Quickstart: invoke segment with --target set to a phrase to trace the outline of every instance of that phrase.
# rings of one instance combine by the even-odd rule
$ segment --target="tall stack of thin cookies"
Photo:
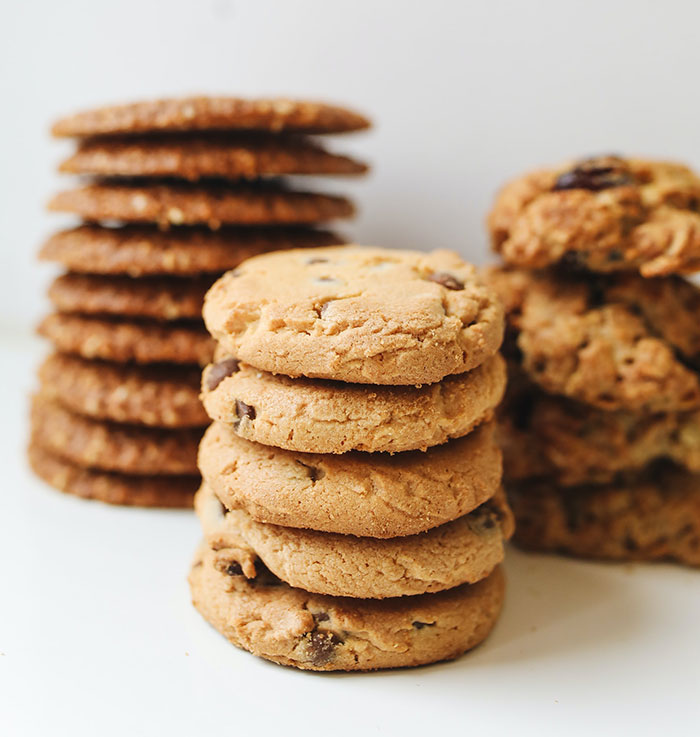
[[[40,389],[32,404],[30,460],[36,474],[62,491],[111,503],[152,506],[191,506],[199,481],[195,455],[207,418],[198,397],[201,367],[212,361],[214,345],[200,319],[204,294],[218,276],[250,256],[280,249],[320,246],[343,242],[335,233],[314,229],[316,224],[353,215],[353,205],[345,198],[289,189],[279,176],[362,174],[367,166],[350,158],[330,153],[306,134],[339,133],[367,128],[368,120],[348,110],[316,103],[225,98],[193,98],[139,103],[84,112],[58,121],[52,130],[55,136],[78,138],[77,151],[60,165],[61,172],[90,177],[88,184],[56,195],[48,208],[80,216],[82,225],[54,234],[41,249],[41,258],[61,263],[69,272],[55,279],[48,292],[56,311],[43,320],[38,331],[52,342],[56,352],[40,368]]]
[[[700,179],[684,165],[607,156],[529,174],[504,187],[488,220],[494,247],[509,265],[492,270],[489,280],[506,302],[508,355],[511,363],[511,380],[503,412],[502,431],[507,488],[517,521],[516,541],[531,549],[613,560],[670,560],[700,566],[700,289],[681,275],[700,270]]]
[[[456,657],[482,641],[492,628],[502,604],[504,585],[500,568],[504,541],[512,534],[512,517],[501,489],[501,459],[491,417],[505,390],[505,363],[498,351],[503,336],[503,310],[494,292],[479,281],[472,267],[450,252],[421,253],[354,246],[343,246],[264,255],[249,260],[217,281],[206,297],[203,318],[218,344],[217,359],[203,374],[202,398],[213,423],[203,438],[198,459],[204,482],[194,502],[205,533],[190,574],[193,602],[205,618],[234,644],[271,661],[310,670],[365,670],[423,664]]]

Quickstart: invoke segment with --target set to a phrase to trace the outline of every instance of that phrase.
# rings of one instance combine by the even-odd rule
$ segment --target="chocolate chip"
[[[419,621],[415,621],[411,624],[414,628],[419,630],[424,628],[426,627],[430,627],[435,626],[435,623],[427,623]]]
[[[235,562],[230,563],[226,569],[226,573],[231,576],[238,576],[243,575],[243,571],[241,566],[239,562],[233,561]]]
[[[431,281],[435,282],[446,288],[453,290],[464,290],[464,284],[451,274],[444,272],[434,272],[426,278]]]
[[[574,189],[582,189],[590,191],[600,191],[605,189],[633,184],[634,180],[625,163],[621,158],[613,156],[591,158],[583,161],[576,165],[572,170],[565,172],[558,177],[552,191],[558,191]]]
[[[307,651],[310,659],[313,664],[319,666],[326,664],[333,658],[336,647],[343,642],[335,633],[329,632],[313,631],[304,635],[307,645]]]
[[[241,419],[245,417],[253,421],[256,417],[256,411],[253,406],[249,405],[242,401],[237,399],[236,402],[236,416]]]
[[[633,552],[638,551],[639,547],[636,541],[631,535],[627,535],[624,541],[624,545],[625,549],[629,552]]]
[[[314,620],[314,621],[318,623],[319,622],[327,621],[330,619],[330,615],[326,612],[319,612],[315,614],[313,614]]]
[[[207,374],[206,384],[209,391],[213,391],[221,382],[225,378],[234,374],[239,370],[239,361],[234,358],[227,358],[212,365]]]
[[[325,470],[312,466],[303,462],[299,460],[296,460],[296,463],[305,468],[311,481],[314,482],[321,479],[325,476]]]
[[[613,262],[620,262],[623,258],[623,254],[621,250],[617,249],[612,249],[607,256],[607,261],[612,263]]]

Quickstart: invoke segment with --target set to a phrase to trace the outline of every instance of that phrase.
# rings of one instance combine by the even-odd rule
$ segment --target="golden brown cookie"
[[[499,426],[499,434],[504,455],[504,477],[510,479],[545,477],[559,485],[567,486],[585,483],[603,483],[612,481],[619,472],[643,468],[652,461],[663,458],[670,459],[694,472],[700,472],[700,411],[642,414],[624,411],[604,411],[562,398],[544,394],[534,390],[506,403]]]
[[[241,575],[222,573],[215,566],[213,551],[204,546],[197,552],[189,577],[193,603],[207,621],[235,645],[274,662],[307,670],[330,671],[348,671],[413,666],[455,658],[484,640],[496,622],[504,597],[503,575],[499,567],[487,578],[475,584],[467,584],[438,593],[378,600],[353,599],[312,594],[288,586],[270,574],[250,581]]]
[[[700,178],[686,166],[671,163],[613,156],[600,156],[555,168],[535,171],[508,184],[500,193],[488,220],[493,246],[510,265],[526,268],[539,268],[561,262],[595,271],[639,270],[644,276],[659,276],[677,273],[689,273],[700,269]]]
[[[166,324],[153,320],[129,321],[116,318],[85,316],[75,314],[55,313],[45,317],[38,327],[38,333],[49,340],[59,352],[78,355],[84,358],[120,362],[133,362],[141,364],[168,362],[179,364],[198,364],[204,366],[213,359],[214,343],[197,321]]]
[[[264,134],[236,134],[209,133],[204,134],[179,134],[93,138],[82,141],[74,154],[60,164],[59,171],[66,173],[112,177],[168,177],[196,181],[202,178],[251,179],[267,176],[294,175],[355,175],[367,172],[367,165],[348,157],[330,153],[318,143],[302,137]]]
[[[475,268],[448,250],[424,253],[355,246],[336,247],[268,254],[251,259],[220,279],[207,294],[203,313],[208,329],[226,351],[256,368],[293,377],[303,376],[371,384],[411,385],[428,384],[477,367],[498,350],[503,336],[503,309],[495,293],[480,282]]]
[[[242,510],[228,511],[205,482],[195,497],[195,508],[202,524],[206,542],[216,552],[215,566],[223,572],[238,568],[249,579],[255,578],[261,570],[267,569],[287,584],[310,592],[359,598],[383,598],[435,592],[484,579],[504,558],[503,544],[513,533],[513,518],[502,491],[470,513],[454,521],[420,534],[384,540],[285,527],[257,522]]]
[[[109,228],[96,225],[84,225],[71,229],[57,232],[46,241],[39,254],[41,259],[58,262],[73,272],[97,274],[121,274],[137,277],[149,275],[177,275],[218,274],[236,267],[245,259],[270,251],[331,245],[343,243],[343,238],[329,231],[298,227],[241,228],[223,227],[217,231],[202,227],[179,227],[164,232],[154,226],[127,225],[117,228]]]
[[[48,295],[54,305],[60,312],[131,317],[143,317],[161,320],[196,319],[200,318],[205,293],[214,281],[214,277],[146,277],[135,279],[131,277],[92,275],[69,273],[57,277],[49,288]]]
[[[486,273],[487,281],[501,296],[506,306],[508,324],[515,334],[523,368],[532,381],[549,393],[560,394],[606,410],[623,409],[650,412],[682,411],[700,407],[700,378],[694,366],[700,365],[700,323],[696,320],[699,289],[680,278],[667,286],[632,275],[592,278],[555,271],[533,272],[497,267]]]
[[[509,485],[508,494],[517,521],[515,539],[518,544],[533,550],[550,551],[585,557],[618,560],[674,560],[689,565],[700,566],[700,476],[666,465],[628,475],[608,485],[559,488],[550,482],[535,482]]]
[[[234,359],[224,359],[207,367],[203,376],[201,396],[210,418],[232,425],[239,435],[249,440],[290,450],[321,453],[344,453],[351,450],[396,452],[428,448],[467,434],[482,421],[489,419],[502,397],[506,381],[505,362],[497,353],[473,371],[446,378],[439,383],[417,387],[395,387],[355,384],[300,378],[295,379],[259,371]],[[252,420],[246,407],[253,407],[256,415]]]
[[[140,476],[92,470],[75,465],[46,451],[32,442],[28,451],[30,466],[38,476],[51,486],[63,492],[87,499],[95,499],[109,504],[150,507],[176,507],[187,508],[192,506],[194,494],[200,481],[199,476]]]
[[[293,452],[253,443],[237,436],[230,426],[215,422],[206,432],[200,446],[199,469],[219,499],[230,509],[243,509],[256,521],[294,527],[361,536],[385,538],[416,534],[451,521],[471,511],[494,495],[501,482],[501,456],[494,437],[494,422],[481,425],[469,435],[423,452],[413,451],[394,455],[353,452],[337,455]]]
[[[198,368],[173,365],[165,366],[140,366],[105,363],[63,354],[53,354],[46,359],[39,369],[41,395],[59,402],[76,413],[99,419],[158,427],[199,427],[208,424],[208,418],[198,398],[199,372]]]
[[[112,423],[88,418],[70,411],[51,399],[38,395],[33,398],[31,410],[31,441],[36,445],[74,465],[102,470],[141,475],[195,475],[197,471],[196,461],[198,444],[202,434],[201,429],[164,429]]]
[[[116,180],[95,183],[58,193],[48,203],[49,210],[72,213],[89,221],[119,221],[141,223],[155,223],[164,228],[173,225],[206,225],[216,230],[223,225],[293,225],[312,224],[354,215],[353,204],[344,197],[290,190],[278,183],[222,184],[149,183],[123,182]]]
[[[59,137],[74,136],[81,137],[111,134],[129,134],[174,131],[249,130],[280,132],[285,131],[317,134],[349,132],[368,128],[370,123],[365,117],[346,108],[316,102],[282,99],[244,99],[232,97],[200,97],[165,99],[110,106],[76,113],[58,120],[52,127],[53,135]]]

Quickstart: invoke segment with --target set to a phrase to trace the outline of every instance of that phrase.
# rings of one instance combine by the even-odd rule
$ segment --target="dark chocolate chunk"
[[[325,472],[321,469],[310,465],[303,462],[299,460],[296,460],[296,463],[308,470],[307,471],[308,475],[312,482],[314,482],[321,479],[325,476]]]
[[[245,417],[249,418],[250,420],[254,420],[256,417],[256,411],[253,406],[249,405],[242,401],[237,399],[236,402],[236,416],[241,419]]]
[[[237,561],[233,561],[235,562],[230,563],[226,569],[226,573],[231,576],[238,576],[243,575],[243,571],[241,565]]]
[[[451,274],[444,272],[435,272],[428,276],[428,280],[432,281],[441,285],[446,288],[453,290],[464,290],[464,284]]]
[[[572,170],[565,172],[558,177],[552,191],[558,191],[574,189],[582,189],[590,191],[600,191],[605,189],[633,184],[634,180],[625,163],[621,158],[613,156],[591,158],[578,163]]]
[[[236,373],[239,369],[239,363],[237,359],[233,358],[227,358],[212,365],[207,374],[206,385],[208,390],[212,391],[220,384],[223,379]]]
[[[320,666],[329,662],[333,657],[336,648],[342,641],[336,634],[331,632],[313,631],[304,635],[307,645],[307,650],[309,658],[314,665]]]

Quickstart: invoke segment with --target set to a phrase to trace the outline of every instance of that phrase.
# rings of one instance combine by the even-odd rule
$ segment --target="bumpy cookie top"
[[[523,367],[531,379],[549,393],[564,395],[606,410],[623,409],[654,412],[694,409],[700,407],[700,376],[695,368],[700,362],[700,327],[697,320],[700,290],[681,278],[647,279],[631,274],[594,278],[577,276],[552,270],[539,273],[503,268],[489,271],[486,278],[501,296],[508,312],[508,324],[516,334]]]
[[[495,293],[478,279],[475,268],[447,250],[423,253],[354,246],[277,252],[253,258],[225,275],[212,288],[205,298],[204,319],[211,333],[229,353],[259,369],[293,377],[304,376],[374,384],[415,385],[437,382],[446,376],[474,369],[499,349],[503,331],[503,309]]]
[[[179,99],[166,99],[111,106],[80,112],[58,120],[52,127],[53,135],[59,137],[77,136],[81,137],[110,134],[127,134],[164,131],[224,130],[246,130],[291,131],[309,133],[338,133],[368,128],[371,122],[363,116],[347,109],[322,103],[281,99],[244,99],[232,97],[191,97]]]
[[[537,268],[560,262],[597,271],[638,270],[646,277],[700,270],[700,179],[688,167],[677,164],[614,156],[601,156],[554,168],[535,171],[507,184],[499,195],[488,220],[493,246],[509,264],[529,268]]]

